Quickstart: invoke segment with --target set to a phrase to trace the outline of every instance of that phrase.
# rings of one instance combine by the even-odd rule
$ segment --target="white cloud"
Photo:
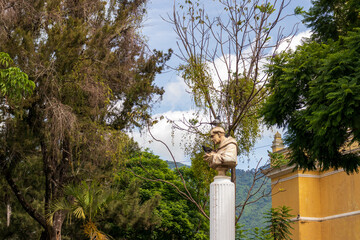
[[[229,78],[229,72],[234,72],[235,68],[235,55],[225,54],[227,55],[225,55],[214,60],[213,63],[209,63],[208,66],[213,79],[213,87],[218,90],[222,88],[220,87],[225,84]]]
[[[140,133],[138,132],[134,132],[131,134],[135,141],[137,141],[141,147],[145,148],[149,148],[154,154],[159,155],[161,159],[173,161],[171,155],[165,145],[153,139],[152,136],[156,139],[163,141],[168,146],[174,157],[176,161],[185,164],[190,165],[190,161],[189,157],[185,155],[183,147],[184,145],[184,138],[191,137],[191,135],[177,131],[173,135],[174,131],[172,125],[168,120],[168,119],[176,121],[181,125],[180,120],[183,119],[189,119],[193,117],[195,113],[194,111],[171,111],[160,114],[154,115],[153,118],[160,121],[150,128],[151,135],[146,128]],[[160,119],[161,115],[164,118]]]
[[[293,37],[292,39],[290,38],[285,39],[280,45],[276,51],[277,53],[288,50],[288,49],[295,50],[296,48],[296,46],[301,45],[303,40],[310,37],[312,33],[310,30],[306,30],[308,31],[301,32]]]
[[[176,77],[176,81],[168,83],[165,87],[165,92],[163,97],[163,101],[172,109],[177,107],[185,103],[189,103],[190,101],[190,96],[187,91],[188,91],[188,87],[180,77]]]
[[[224,84],[229,77],[229,71],[234,73],[236,66],[236,56],[232,54],[226,54],[221,57],[215,59],[213,64],[209,64],[210,72],[212,74],[214,81],[214,88],[218,90],[221,85],[221,80]],[[309,38],[311,35],[311,31],[307,30],[298,34],[291,38],[284,39],[280,45],[275,51],[279,52],[290,49],[295,50],[296,46],[300,45],[305,38]],[[250,63],[249,61],[252,57],[252,51],[251,47],[247,47],[247,48],[243,50],[242,55],[244,58],[244,64],[241,60],[238,68],[241,70],[239,71],[241,74],[244,68],[248,69]],[[263,70],[266,63],[265,59],[259,63],[260,73],[258,78],[262,80],[265,74],[262,70]],[[272,54],[275,49],[269,52]]]

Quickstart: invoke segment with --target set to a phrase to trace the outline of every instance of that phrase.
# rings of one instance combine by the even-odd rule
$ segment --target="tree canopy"
[[[1,173],[17,200],[26,211],[43,229],[42,239],[61,239],[61,229],[66,215],[64,211],[58,211],[52,215],[52,225],[46,219],[50,211],[50,205],[62,197],[66,185],[80,183],[83,179],[93,178],[101,183],[108,182],[112,177],[112,171],[117,169],[124,160],[125,147],[132,141],[120,130],[134,126],[139,126],[149,118],[152,105],[162,96],[163,89],[153,84],[155,76],[163,70],[164,64],[170,55],[155,51],[149,51],[140,30],[145,9],[145,0],[128,1],[74,0],[43,0],[13,1],[0,1],[0,52],[6,52],[13,61],[13,67],[1,69],[0,90],[0,159]],[[38,177],[37,185],[31,186],[25,173]],[[30,197],[28,189],[34,187],[43,189]],[[30,159],[33,163],[34,169],[28,166]],[[3,64],[9,61],[0,56]],[[12,103],[17,98],[16,104]]]
[[[204,193],[206,189],[201,181],[197,177],[192,168],[186,167],[181,167],[180,169],[169,169],[168,164],[157,156],[148,152],[140,152],[132,157],[128,163],[129,175],[119,176],[120,186],[127,181],[131,182],[140,180],[140,186],[139,196],[141,202],[147,201],[154,198],[159,200],[156,208],[153,212],[157,216],[159,220],[158,224],[146,229],[133,229],[136,231],[128,231],[128,239],[199,239],[208,239],[209,227],[209,221],[199,210],[196,205],[178,192],[180,191],[184,192],[189,191],[198,203],[207,206],[209,199],[208,194]],[[187,190],[184,187],[182,180],[179,176],[178,170],[186,181]],[[140,231],[142,235],[138,237]]]
[[[351,17],[355,12],[359,16],[360,7],[356,1],[315,1],[313,6],[305,15],[305,20],[314,30],[313,40],[307,40],[293,52],[288,52],[273,56],[274,63],[270,65],[268,69],[271,76],[269,87],[271,94],[262,109],[262,115],[266,124],[287,128],[285,140],[292,152],[290,164],[296,164],[298,167],[311,170],[320,167],[323,171],[332,168],[343,168],[348,172],[358,171],[360,163],[360,157],[349,149],[352,143],[360,140],[359,122],[360,92],[360,81],[359,77],[360,71],[360,32],[358,18]],[[331,29],[323,19],[332,16],[329,24],[336,24],[335,28]],[[334,7],[344,2],[344,8]],[[319,10],[324,8],[328,10],[323,12]]]
[[[355,0],[316,0],[312,1],[313,6],[308,11],[303,13],[304,18],[303,22],[310,28],[312,29],[313,33],[312,38],[319,42],[325,42],[330,39],[334,40],[338,40],[340,35],[345,35],[354,28],[360,26],[360,22],[359,13],[360,5],[359,1]]]

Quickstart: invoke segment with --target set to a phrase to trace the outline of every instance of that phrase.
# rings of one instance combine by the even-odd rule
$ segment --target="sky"
[[[195,107],[190,95],[188,94],[186,85],[174,69],[181,63],[174,54],[168,63],[169,67],[165,72],[157,76],[155,80],[155,84],[164,88],[165,92],[162,101],[155,105],[153,109],[153,118],[165,117],[151,128],[151,134],[156,138],[166,143],[176,161],[190,165],[190,158],[184,153],[183,144],[184,138],[189,137],[179,132],[173,132],[171,126],[167,121],[167,118],[175,121],[184,118],[189,118],[194,112]],[[171,24],[165,21],[172,14],[174,3],[177,4],[184,1],[182,0],[173,1],[169,0],[150,0],[147,5],[147,15],[143,24],[142,33],[147,38],[150,49],[161,50],[165,52],[169,49],[173,49],[175,53],[178,51],[177,43],[177,37]],[[261,158],[261,164],[265,164],[268,159],[268,151],[271,151],[271,146],[274,135],[278,130],[282,135],[284,130],[280,129],[269,129],[262,127],[261,136],[256,143],[254,148],[248,156],[239,157],[237,169],[253,169]],[[153,140],[148,131],[145,129],[140,132],[135,130],[131,133],[133,137],[143,149],[149,148],[154,154],[159,155],[162,160],[172,160],[172,157],[166,146]],[[300,43],[302,38],[310,36],[310,32],[301,22],[301,17],[297,16],[293,16],[286,19],[282,24],[285,29],[290,30],[294,24],[299,23],[297,34],[291,42],[291,49]],[[296,6],[302,6],[306,11],[310,6],[310,0],[293,0],[287,8],[287,13],[292,14]],[[217,9],[213,8],[214,0],[206,0],[206,8],[217,14]]]

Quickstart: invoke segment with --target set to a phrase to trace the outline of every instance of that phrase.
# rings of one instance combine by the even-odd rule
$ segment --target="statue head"
[[[225,139],[225,130],[221,127],[214,127],[210,132],[211,136],[211,140],[216,144],[219,144],[223,139],[224,137]]]

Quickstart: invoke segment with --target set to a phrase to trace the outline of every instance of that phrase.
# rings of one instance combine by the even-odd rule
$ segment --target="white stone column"
[[[235,184],[231,182],[230,177],[226,176],[216,176],[210,186],[210,240],[235,240]]]

